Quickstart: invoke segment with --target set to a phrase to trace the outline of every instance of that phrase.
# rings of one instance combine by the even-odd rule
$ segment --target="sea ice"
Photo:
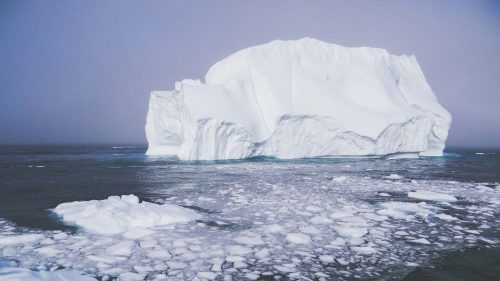
[[[338,227],[334,227],[335,231],[341,236],[350,238],[348,237],[358,238],[362,237],[368,233],[367,229],[365,228],[354,227],[344,226],[336,226]]]
[[[457,218],[456,217],[441,213],[439,214],[433,215],[436,217],[440,219],[450,221],[457,220]]]
[[[240,244],[251,245],[260,245],[264,244],[264,242],[261,237],[257,236],[249,237],[251,236],[242,236],[244,237],[239,237],[233,240]]]
[[[86,276],[76,271],[69,270],[47,271],[32,271],[32,270],[15,267],[0,267],[0,280],[5,281],[96,281],[96,279],[91,277]]]
[[[244,246],[236,245],[234,246],[232,246],[228,249],[230,254],[235,255],[244,255],[248,254],[252,252],[252,249],[248,247]]]
[[[397,174],[390,174],[389,176],[385,176],[384,178],[389,179],[395,179],[393,180],[403,179],[403,177]]]
[[[111,255],[122,256],[128,256],[132,253],[132,249],[135,244],[133,241],[123,241],[107,248],[106,252]]]
[[[428,216],[428,215],[432,213],[429,209],[427,205],[407,202],[386,202],[381,204],[385,209],[378,210],[378,214],[388,216],[397,219],[412,219],[414,214],[424,218]]]
[[[420,244],[424,244],[427,245],[431,243],[427,240],[428,239],[422,238],[418,239],[408,240],[410,241],[408,242]]]
[[[112,196],[104,200],[81,201],[59,204],[53,211],[62,218],[65,222],[75,224],[81,227],[86,231],[98,234],[111,235],[124,234],[130,238],[138,238],[151,233],[148,228],[178,223],[184,223],[202,218],[199,214],[192,210],[171,204],[162,204],[162,205],[146,202],[139,202],[139,198],[134,195],[124,195],[120,197],[116,196]]]
[[[333,181],[338,182],[342,182],[346,180],[348,178],[344,176],[339,176],[337,177],[333,177]]]
[[[331,263],[335,262],[335,258],[333,256],[329,255],[323,255],[319,256],[320,261],[322,261],[324,263]]]
[[[447,194],[429,191],[423,190],[416,190],[416,191],[408,193],[408,197],[423,200],[437,201],[444,202],[452,202],[457,201],[457,198],[451,195]]]
[[[126,272],[119,275],[119,281],[142,281],[145,279],[146,275],[147,274],[142,273]]]
[[[197,276],[202,279],[209,280],[214,280],[217,276],[217,274],[213,272],[198,272]]]
[[[391,195],[387,193],[383,192],[380,192],[379,194],[378,192],[378,196],[386,197],[390,197]]]
[[[311,240],[310,236],[305,234],[299,233],[290,233],[288,234],[287,234],[286,238],[289,242],[297,244],[306,244],[310,242]]]
[[[16,245],[21,244],[23,245],[28,244],[32,244],[37,242],[45,238],[43,235],[39,234],[23,234],[25,235],[7,236],[0,236],[0,246]]]
[[[264,226],[264,230],[267,232],[272,233],[282,233],[286,232],[284,228],[280,225],[276,224],[272,224]]]
[[[208,272],[216,274],[215,280],[276,279],[286,280],[290,279],[319,280],[359,278],[376,278],[383,274],[391,278],[410,264],[424,264],[440,252],[484,245],[496,247],[499,241],[492,230],[498,228],[498,206],[491,202],[500,196],[496,190],[476,189],[477,183],[469,183],[419,179],[417,183],[406,181],[389,181],[377,175],[389,175],[393,170],[376,171],[370,178],[350,173],[347,181],[335,182],[327,178],[344,174],[344,160],[339,164],[313,160],[314,164],[302,161],[281,161],[218,163],[205,165],[182,163],[170,166],[180,174],[196,172],[211,175],[196,188],[179,190],[175,188],[158,189],[149,198],[157,207],[143,209],[137,197],[115,197],[116,203],[109,204],[108,200],[84,202],[79,209],[69,208],[77,214],[93,213],[95,208],[104,213],[114,213],[113,219],[131,221],[154,218],[160,220],[164,205],[191,205],[199,211],[178,207],[197,214],[198,222],[147,226],[124,227],[121,233],[114,235],[86,231],[68,232],[22,228],[0,218],[0,268],[19,267],[19,271],[36,270],[35,275],[52,270],[58,272],[74,270],[104,280],[120,280],[128,278],[142,280],[206,280],[213,276],[202,274]],[[431,200],[418,203],[405,195],[416,190],[437,190],[451,194],[461,194],[461,205]],[[365,170],[374,166],[368,161],[358,161],[349,169]],[[158,169],[158,177],[164,177],[164,170]],[[0,277],[17,276],[15,271]],[[391,196],[378,196],[384,192],[390,192]],[[14,262],[4,267],[5,260]],[[481,183],[489,187],[493,183]]]
[[[369,246],[364,246],[360,247],[352,247],[353,250],[358,253],[364,255],[369,255],[373,254],[377,252],[373,247]]]

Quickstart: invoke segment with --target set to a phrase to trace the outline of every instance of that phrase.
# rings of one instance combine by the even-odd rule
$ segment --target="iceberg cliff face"
[[[174,155],[184,160],[238,159],[259,156],[269,156],[281,158],[300,158],[304,157],[382,155],[405,153],[416,155],[438,156],[442,154],[452,117],[438,102],[414,57],[389,55],[384,49],[364,48],[348,48],[312,39],[307,38],[295,41],[276,41],[242,50],[215,64],[208,72],[203,83],[198,80],[185,80],[177,82],[173,91],[151,92],[146,128],[146,134],[149,145],[147,155]]]

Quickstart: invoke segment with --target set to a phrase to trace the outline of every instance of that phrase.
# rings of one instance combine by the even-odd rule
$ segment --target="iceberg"
[[[387,155],[442,156],[452,117],[439,103],[414,56],[395,56],[382,49],[364,47],[349,48],[309,38],[294,41],[279,40],[241,50],[210,67],[204,81],[187,79],[176,83],[173,91],[155,91],[151,93],[146,125],[148,145],[147,155],[173,155],[182,160],[201,160],[240,159],[259,156],[266,156],[286,159],[312,157],[337,156],[377,156]]]

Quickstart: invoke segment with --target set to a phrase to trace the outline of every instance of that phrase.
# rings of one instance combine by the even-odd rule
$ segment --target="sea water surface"
[[[73,270],[103,280],[439,280],[500,280],[499,214],[500,210],[500,151],[448,149],[445,156],[413,159],[353,158],[335,158],[284,160],[261,158],[237,161],[185,162],[172,158],[148,157],[144,155],[146,147],[133,145],[81,146],[0,146],[0,281],[7,276],[2,274],[2,268],[21,268],[37,271]],[[110,196],[134,194],[144,201],[182,206],[196,211],[203,218],[190,223],[157,227],[146,237],[131,239],[118,235],[111,236],[92,234],[77,226],[66,223],[50,211],[63,202],[103,200]],[[123,241],[131,242],[129,252],[115,256],[106,249]]]

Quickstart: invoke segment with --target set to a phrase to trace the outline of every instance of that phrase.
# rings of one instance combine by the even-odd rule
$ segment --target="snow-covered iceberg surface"
[[[184,160],[238,159],[259,156],[271,156],[281,158],[294,158],[328,156],[383,155],[399,153],[433,156],[442,155],[452,117],[438,102],[414,56],[395,56],[382,49],[368,48],[349,48],[306,38],[295,41],[276,41],[242,50],[217,63],[209,69],[204,84],[198,80],[185,80],[176,83],[174,91],[151,92],[146,127],[146,134],[149,145],[147,155],[174,155]]]

